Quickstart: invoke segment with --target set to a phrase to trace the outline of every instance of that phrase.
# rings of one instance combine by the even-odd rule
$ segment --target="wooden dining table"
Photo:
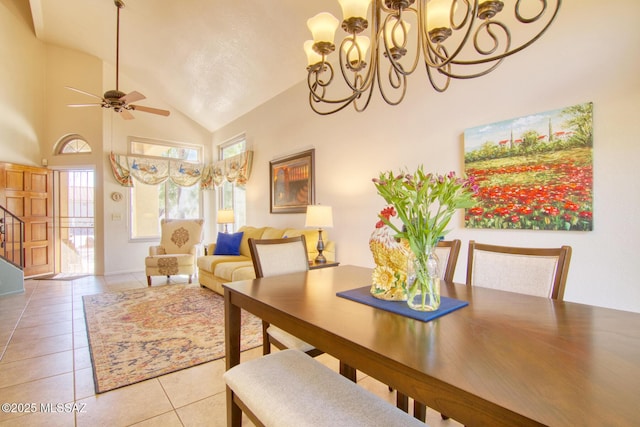
[[[227,370],[240,362],[240,313],[243,309],[295,335],[352,367],[468,426],[531,425],[569,426],[631,426],[640,423],[640,314],[453,283],[441,283],[441,295],[467,301],[468,305],[429,322],[417,320],[337,296],[338,292],[371,285],[371,269],[352,266],[331,268],[224,284],[226,365]],[[240,425],[241,411],[231,400],[232,394],[227,386],[227,421],[229,426]]]

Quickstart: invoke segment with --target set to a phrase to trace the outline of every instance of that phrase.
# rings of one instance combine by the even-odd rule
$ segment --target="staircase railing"
[[[23,249],[24,235],[24,222],[18,217],[0,205],[0,257],[20,268],[24,270],[24,253]]]

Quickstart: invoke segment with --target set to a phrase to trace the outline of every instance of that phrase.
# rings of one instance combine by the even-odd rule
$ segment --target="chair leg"
[[[396,406],[400,409],[405,412],[408,412],[408,396],[398,392],[396,396]]]
[[[268,322],[262,321],[262,325],[263,345],[263,355],[266,355],[270,354],[271,349],[271,345],[269,340],[269,336],[267,332],[267,329],[269,326]]]
[[[147,282],[149,288],[152,285],[151,276],[147,276]]]
[[[356,374],[357,370],[341,361],[340,360],[339,369],[341,375],[355,383],[357,382],[357,376],[356,378],[357,372]]]
[[[192,276],[193,275],[189,274],[188,279],[188,283],[191,284],[192,282]]]
[[[426,406],[420,402],[414,401],[414,412],[413,417],[423,422],[426,420]]]
[[[425,423],[426,417],[426,405],[416,401],[414,401],[413,417]],[[397,407],[405,412],[408,412],[409,400],[408,396],[403,394],[404,393],[397,392],[396,403]],[[391,390],[393,389],[390,387],[388,388]]]

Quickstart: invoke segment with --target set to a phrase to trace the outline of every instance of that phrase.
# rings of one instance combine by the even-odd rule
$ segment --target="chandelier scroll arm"
[[[420,61],[420,57],[419,50],[416,50],[411,66],[405,69],[398,60],[404,57],[404,53],[401,57],[388,46],[384,33],[390,20],[394,19],[397,20],[392,31],[391,29],[392,37],[395,37],[395,26],[399,25],[403,28],[404,44],[406,45],[408,37],[406,30],[402,22],[402,13],[400,10],[397,15],[387,15],[384,20],[380,28],[380,34],[376,37],[383,40],[381,43],[384,47],[384,53],[393,68],[399,73],[405,76],[411,75],[417,68]],[[419,47],[422,43],[421,36],[421,31],[416,31],[416,42]],[[408,8],[412,11],[419,17],[418,11],[412,8]]]
[[[448,63],[441,67],[430,67],[425,60],[425,67],[427,74],[429,82],[434,90],[441,93],[447,90],[451,82],[450,69],[451,71],[451,65],[452,64]],[[437,84],[433,75],[436,70],[438,72],[446,77],[444,84],[441,86]],[[445,51],[446,56],[446,48],[443,46],[440,47]]]
[[[315,98],[312,92],[310,92],[309,97],[309,104],[314,112],[320,115],[329,115],[338,112],[342,110],[354,102],[357,97],[357,94],[353,94],[350,96],[342,99],[336,100],[332,100]],[[316,104],[322,103],[329,104],[341,104],[337,108],[326,111],[321,110],[316,107]]]
[[[556,7],[551,17],[544,27],[530,40],[514,49],[497,56],[492,59],[495,60],[506,58],[506,57],[519,52],[530,46],[541,37],[555,20],[559,11],[562,1],[563,0],[556,0]],[[544,6],[541,12],[533,18],[522,20],[519,17],[518,20],[526,24],[535,22],[539,20],[547,9],[548,4],[547,0],[541,0]],[[520,1],[522,0],[518,0],[515,7],[519,7]],[[490,62],[491,60],[487,60],[483,62]],[[465,64],[465,62],[461,62],[461,64]],[[520,17],[519,12],[517,13]]]
[[[355,101],[361,94],[354,90],[351,95],[340,99],[329,99],[325,97],[326,91],[326,87],[333,81],[334,73],[333,66],[323,58],[322,61],[308,67],[308,79],[307,79],[309,90],[309,104],[313,111],[320,115],[328,115],[340,111]],[[320,103],[331,104],[331,105],[340,104],[337,108],[326,111],[320,110],[315,105]],[[319,77],[322,72],[329,72],[329,79],[324,81]]]
[[[422,30],[422,47],[424,59],[427,67],[440,68],[446,66],[450,63],[454,63],[455,58],[457,57],[467,44],[475,27],[475,22],[474,18],[478,12],[478,6],[479,0],[473,0],[473,8],[468,0],[463,0],[466,7],[466,11],[462,20],[458,25],[453,22],[453,9],[450,13],[450,22],[454,30],[461,30],[469,22],[466,30],[454,52],[443,57],[438,51],[438,46],[440,42],[434,43],[431,38],[429,33],[426,19],[427,13],[427,4],[429,0],[420,0],[420,10],[419,15],[422,19],[420,26]],[[431,53],[436,57],[438,62],[435,61],[431,62],[431,55],[428,54]],[[453,1],[458,3],[458,0]]]
[[[358,99],[360,99],[361,95],[360,95],[353,99],[353,103],[354,107],[357,112],[361,112],[365,110],[368,106],[371,100],[373,92],[373,86],[372,84],[366,93],[368,93],[367,94],[365,102],[360,108],[358,105]]]
[[[359,73],[360,69],[355,69],[350,66],[348,55],[349,57],[348,50],[346,53],[344,47],[347,42],[353,43],[350,49],[353,49],[355,44],[359,54],[358,56],[360,61],[362,61],[362,56],[361,51],[355,40],[356,35],[352,34],[351,36],[344,39],[341,44],[339,51],[340,68],[344,81],[352,91],[362,93],[367,91],[372,86],[373,80],[374,67],[370,66],[367,70],[366,77],[363,78],[361,74]],[[374,58],[373,53],[376,45],[372,40],[371,50],[372,52],[369,57],[369,64],[371,64]],[[348,71],[354,72],[353,83],[347,74]],[[358,81],[362,81],[360,85],[358,85]],[[365,60],[363,64],[367,64]]]
[[[380,73],[378,73],[378,87],[379,85],[381,95],[386,103],[390,105],[399,105],[403,101],[406,94],[407,82],[407,76],[403,74],[397,72],[394,67],[390,67],[389,72],[389,78],[391,86],[395,89],[401,89],[402,91],[400,95],[396,101],[390,99],[390,98],[384,90],[382,84],[380,80],[381,78]],[[391,73],[396,72],[398,83],[394,84],[391,79]]]
[[[429,83],[438,92],[447,91],[452,79],[469,79],[486,75],[496,69],[504,59],[525,49],[540,39],[556,19],[563,0],[539,0],[531,6],[522,0],[339,0],[343,11],[342,28],[346,33],[340,42],[334,42],[335,32],[341,22],[329,13],[320,13],[307,21],[314,39],[304,42],[308,60],[309,103],[314,112],[325,115],[340,111],[351,103],[358,112],[364,111],[370,104],[374,87],[378,86],[382,98],[388,105],[397,105],[404,100],[407,90],[408,76],[414,73],[420,62],[424,63]],[[346,96],[330,99],[332,88],[340,83],[339,75]],[[339,74],[326,58],[338,46],[338,59],[331,62],[341,69]],[[412,25],[417,25],[414,35]]]
[[[451,63],[457,65],[476,65],[500,60],[517,53],[525,49],[537,41],[547,30],[554,21],[559,11],[562,1],[563,0],[556,0],[556,8],[548,22],[544,26],[535,36],[525,43],[513,49],[504,51],[503,53],[489,57],[473,60],[459,60],[455,59],[455,55],[452,55]],[[521,17],[517,20],[526,24],[534,22],[540,19],[546,10],[548,4],[547,0],[541,0],[545,6],[541,12],[533,18],[527,19]],[[492,25],[500,25],[508,34],[509,32],[508,27],[502,22],[494,20],[490,20],[477,29],[479,30],[488,23]],[[479,76],[486,74],[486,73],[476,75]],[[520,0],[516,3],[519,4]]]
[[[524,18],[520,12],[520,6],[523,0],[517,0],[515,6],[515,15],[517,20],[523,23],[527,24],[532,23],[536,21],[541,18],[546,11],[548,4],[548,0],[540,0],[543,6],[538,14],[529,18]],[[559,4],[556,9],[556,13],[560,6]],[[558,4],[561,3],[561,0],[558,0]],[[554,16],[552,20],[556,17]]]
[[[474,47],[478,53],[483,54],[492,54],[499,46],[497,39],[489,29],[490,25],[496,25],[500,27],[506,35],[506,42],[505,51],[508,52],[511,41],[511,36],[507,27],[500,22],[492,21],[485,21],[478,29],[474,37]],[[469,79],[483,76],[493,71],[503,62],[506,57],[503,56],[497,59],[493,59],[493,64],[487,68],[478,72],[469,74],[459,74],[451,72],[451,65],[459,65],[461,61],[452,60],[446,69],[439,68],[438,71],[442,74],[450,78],[461,79]],[[487,32],[494,41],[494,47],[488,51],[484,51],[479,47],[477,39],[479,32],[485,25],[487,28]],[[466,65],[472,65],[485,64],[492,61],[467,61]]]

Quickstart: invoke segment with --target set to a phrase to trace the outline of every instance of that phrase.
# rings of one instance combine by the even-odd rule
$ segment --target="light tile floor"
[[[25,293],[0,298],[0,403],[16,404],[8,410],[3,406],[0,415],[0,426],[167,426],[222,426],[226,424],[224,383],[221,376],[224,371],[224,359],[218,360],[98,395],[95,395],[82,301],[82,295],[146,287],[146,278],[142,273],[111,276],[90,276],[71,281],[25,280]],[[395,393],[389,392],[386,385],[359,373],[358,384],[394,403]],[[452,420],[442,421],[438,412],[427,410],[427,423],[433,427],[442,426],[452,427],[461,425]],[[338,360],[323,354],[318,359],[334,370],[338,371]],[[243,353],[242,361],[261,356],[261,347]],[[186,283],[186,277],[171,278],[171,283]],[[154,286],[167,284],[161,278],[154,278]]]

